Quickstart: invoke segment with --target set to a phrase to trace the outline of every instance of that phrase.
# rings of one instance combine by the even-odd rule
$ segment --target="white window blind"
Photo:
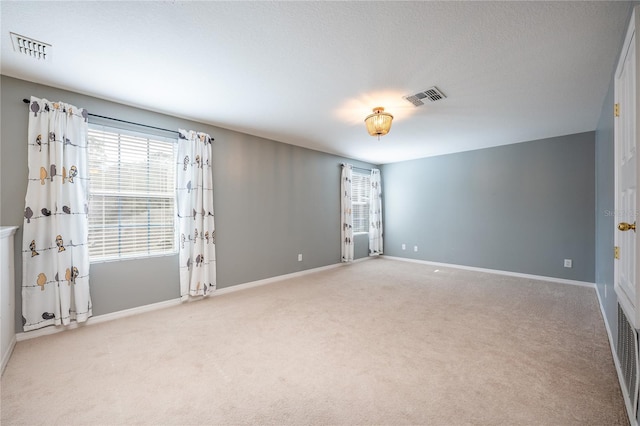
[[[88,144],[90,175],[89,233],[90,257],[92,261],[169,254],[176,252],[175,210],[175,139],[170,139],[90,124]]]
[[[354,171],[352,174],[352,209],[353,231],[355,233],[369,232],[369,207],[370,185],[370,174],[359,173]]]

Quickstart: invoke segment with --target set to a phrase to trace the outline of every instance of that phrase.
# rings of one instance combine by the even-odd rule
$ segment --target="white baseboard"
[[[632,409],[631,402],[628,395],[623,390],[625,386],[621,369],[614,345],[614,342],[611,331],[604,308],[603,302],[599,293],[596,288],[596,294],[597,296],[601,314],[604,322],[610,345],[611,352],[618,378],[625,404],[625,406],[631,426],[638,426],[637,420],[632,413]]]
[[[211,295],[213,297],[230,293],[260,286],[284,280],[303,276],[318,272],[341,267],[367,260],[373,259],[375,257],[365,257],[346,263],[340,263],[328,265],[296,272],[264,279],[241,284],[235,285],[217,290]]]
[[[69,330],[118,319],[179,305],[184,301],[180,298],[165,301],[101,315],[90,317],[86,322],[82,323],[73,322],[66,326],[51,326],[36,330],[25,332],[17,333],[13,345],[15,345],[15,341],[22,341],[53,334]],[[289,279],[343,266],[348,266],[348,263],[339,263],[305,270],[255,281],[231,286],[217,290],[206,297],[214,297],[230,293]],[[203,297],[186,299],[186,301],[195,301],[203,299]],[[9,355],[5,361],[4,356],[2,367],[8,361],[11,351],[8,351]],[[367,257],[353,261],[358,262],[371,258]]]
[[[260,286],[288,279],[299,277],[313,273],[336,268],[348,264],[338,263],[316,268],[309,269],[292,273],[277,276],[245,283],[231,286],[216,290],[211,296],[213,297]]]
[[[17,341],[16,336],[14,335],[7,349],[3,355],[2,353],[2,359],[0,369],[0,375],[3,374],[10,358]]]
[[[588,287],[591,288],[595,288],[595,283],[575,280],[564,279],[560,278],[536,275],[520,273],[508,271],[498,270],[483,268],[461,265],[436,262],[414,259],[405,258],[383,255],[384,258],[409,262],[417,263],[434,266],[445,267],[457,269],[488,273],[522,278],[533,279],[550,282]]]
[[[179,305],[181,300],[178,298],[123,310],[101,315],[90,317],[86,322],[82,323],[73,322],[65,326],[51,326],[31,331],[18,333],[15,335],[18,342],[47,335],[55,334],[64,331],[92,325],[136,315],[143,313],[157,310]]]

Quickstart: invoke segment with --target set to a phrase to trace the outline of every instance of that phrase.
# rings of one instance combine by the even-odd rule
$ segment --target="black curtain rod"
[[[120,122],[134,125],[159,130],[172,133],[179,135],[179,132],[175,130],[166,129],[158,127],[133,122],[119,119],[100,115],[89,113],[87,114],[90,116]],[[23,102],[30,105],[30,100],[23,98]]]

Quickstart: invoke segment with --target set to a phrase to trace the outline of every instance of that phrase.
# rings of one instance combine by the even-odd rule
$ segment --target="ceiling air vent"
[[[49,44],[26,37],[11,32],[10,34],[13,44],[14,51],[40,60],[49,61],[51,54],[52,46]]]
[[[423,99],[433,102],[447,98],[437,87],[434,86],[430,88],[416,94],[403,97],[406,100],[412,103],[413,105],[418,106],[424,105]]]

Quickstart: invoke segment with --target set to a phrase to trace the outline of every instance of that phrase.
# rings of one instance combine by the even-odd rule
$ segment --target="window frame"
[[[89,237],[90,263],[100,263],[169,256],[178,254],[177,203],[175,189],[176,179],[177,139],[146,132],[136,131],[98,123],[89,123],[88,154],[90,171],[89,192]],[[123,166],[122,155],[133,156],[141,152],[127,151],[131,146],[122,146],[121,139],[135,139],[139,142],[146,142],[146,159],[145,168],[148,183],[151,177],[153,149],[163,145],[165,150],[170,147],[170,160],[165,158],[163,164],[170,164],[168,171],[170,175],[167,179],[165,191],[150,191],[148,184],[146,190],[105,189],[108,179],[104,179],[105,173],[101,173],[102,188],[96,189],[96,163],[107,163],[107,159],[93,158],[92,147],[95,149],[96,134],[108,135],[113,139],[117,135],[117,142],[109,149],[116,150],[118,159],[116,163],[118,177],[114,179],[121,184],[123,180],[131,186],[135,184],[134,174],[127,175],[122,173]],[[146,221],[126,224],[126,217],[118,217],[118,223],[107,227],[105,221],[106,201],[109,197],[118,198],[121,204],[123,200],[131,202],[130,206],[137,206],[135,200],[146,200],[147,205],[154,200],[165,200],[171,204],[170,212],[171,225],[152,222],[152,207],[146,210]],[[120,241],[115,242],[117,253],[109,253],[107,230],[117,230],[118,238],[122,240],[124,234],[123,230],[139,230],[146,227],[148,231],[157,226],[170,227],[172,231],[163,233],[166,241],[170,240],[170,247],[158,250],[153,250],[151,236],[147,236],[146,248],[135,250],[135,243],[124,244]],[[101,197],[103,205],[98,211],[102,214],[102,226],[92,223],[92,214],[96,213],[94,209],[97,201],[94,197]],[[92,232],[101,231],[99,254],[92,252],[92,246],[97,243],[92,240]],[[156,209],[164,215],[167,207]],[[158,157],[163,154],[158,150]],[[118,209],[123,208],[120,203]]]
[[[352,170],[352,218],[353,234],[368,234],[369,230],[370,190],[370,173],[365,173]],[[356,215],[356,206],[363,206],[362,214]],[[362,181],[357,185],[363,188],[356,188],[356,181]],[[365,229],[362,230],[360,222],[364,222],[362,225]]]

